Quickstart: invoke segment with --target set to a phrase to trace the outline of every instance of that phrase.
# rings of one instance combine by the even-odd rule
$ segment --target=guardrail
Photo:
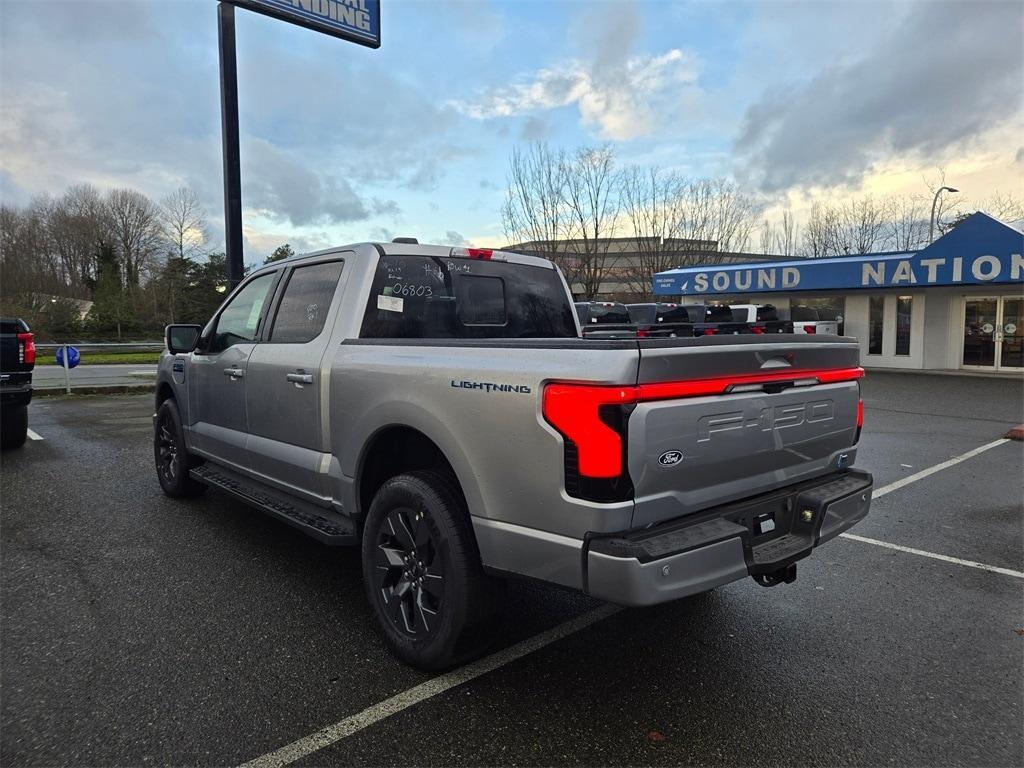
[[[133,350],[138,351],[160,351],[164,348],[165,344],[163,340],[147,342],[101,342],[79,343],[74,342],[60,343],[38,343],[34,346],[39,350],[57,350],[64,346],[73,346],[81,350],[100,351],[104,350],[123,351]]]

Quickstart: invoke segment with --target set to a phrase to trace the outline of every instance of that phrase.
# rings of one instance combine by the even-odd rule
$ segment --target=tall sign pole
[[[224,177],[226,262],[228,287],[229,292],[241,281],[244,271],[242,241],[241,195],[238,104],[234,6],[221,1],[218,5],[218,19],[222,130],[223,171]]]
[[[226,267],[229,290],[237,286],[243,277],[242,222],[237,76],[234,5],[265,15],[371,48],[380,48],[380,0],[222,0],[218,5],[218,18],[225,212]]]

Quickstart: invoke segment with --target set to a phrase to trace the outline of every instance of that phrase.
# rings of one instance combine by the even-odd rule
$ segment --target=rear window
[[[588,324],[629,324],[635,321],[631,321],[629,312],[626,306],[622,304],[613,304],[591,303],[589,307]]]
[[[756,317],[758,321],[778,321],[778,310],[773,305],[765,305],[763,306],[757,307],[757,312]]]
[[[5,318],[0,320],[0,333],[7,334],[16,334],[26,332],[28,331],[28,326],[21,319],[11,319]]]
[[[733,315],[732,310],[729,306],[723,305],[689,305],[684,308],[687,311],[690,322],[697,323],[729,323],[733,322]]]
[[[634,305],[627,305],[627,311],[631,322],[639,324],[652,324],[656,322],[657,311],[655,305],[651,304],[638,304]]]
[[[467,338],[554,338],[577,337],[576,323],[563,282],[554,269],[494,261],[417,256],[389,256],[379,259],[360,333],[363,338],[446,339]]]
[[[689,322],[689,316],[684,307],[663,305],[657,306],[657,321],[660,323],[685,323]]]

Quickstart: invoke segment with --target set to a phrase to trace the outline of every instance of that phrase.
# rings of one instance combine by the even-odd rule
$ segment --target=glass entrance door
[[[962,366],[972,368],[995,369],[995,334],[999,300],[995,298],[967,298],[965,305],[964,334]]]
[[[1001,300],[999,324],[997,331],[997,339],[999,346],[997,357],[997,368],[1002,369],[1019,369],[1024,370],[1024,298],[1018,297],[1006,297]]]
[[[964,331],[962,361],[962,367],[989,371],[1008,370],[1024,370],[1024,297],[967,297],[965,304]]]

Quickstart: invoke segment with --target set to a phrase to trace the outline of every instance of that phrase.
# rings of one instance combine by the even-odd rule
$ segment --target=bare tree
[[[838,208],[838,219],[840,223],[837,247],[844,253],[866,254],[883,250],[888,236],[888,231],[886,218],[887,210],[869,195],[861,198],[851,200]]]
[[[70,187],[62,197],[51,202],[47,208],[47,228],[51,242],[64,267],[67,285],[75,295],[85,296],[96,279],[96,254],[106,238],[109,227],[108,212],[99,191],[91,185],[84,184]]]
[[[689,184],[687,192],[686,220],[682,231],[685,238],[715,242],[719,252],[742,251],[747,247],[756,222],[756,210],[751,198],[741,191],[737,184],[726,179],[700,179]]]
[[[767,219],[763,221],[759,236],[760,252],[766,254],[788,256],[794,256],[798,247],[799,227],[791,210],[787,208],[782,211],[781,218],[775,224]]]
[[[181,259],[194,257],[200,252],[207,239],[207,231],[206,214],[194,190],[188,187],[181,187],[161,200],[161,227],[162,235],[170,247],[175,257]]]
[[[560,242],[574,236],[573,221],[565,204],[568,182],[568,158],[563,150],[552,150],[545,142],[535,142],[526,149],[514,148],[510,160],[507,197],[502,209],[502,218],[505,235],[509,242],[550,259],[561,267],[571,284],[576,269],[575,261],[569,258]]]
[[[930,211],[929,210],[930,202],[920,195],[890,198],[886,205],[886,214],[888,233],[888,247],[897,251],[909,251],[916,250],[927,244]]]
[[[838,217],[834,208],[824,203],[816,202],[812,206],[811,211],[804,228],[805,232],[801,249],[802,255],[813,258],[823,257],[833,255],[838,251],[838,230],[839,226]]]
[[[119,250],[123,265],[125,286],[132,293],[140,284],[140,278],[144,271],[152,265],[161,238],[160,212],[156,205],[143,194],[135,190],[121,188],[110,191],[107,196],[107,205],[111,235]]]
[[[582,288],[582,293],[589,300],[599,293],[604,279],[609,246],[617,224],[618,214],[618,175],[615,171],[613,152],[609,146],[599,148],[579,150],[568,163],[565,178],[565,202],[571,229],[577,236],[566,245],[574,255],[574,278]]]
[[[679,266],[681,237],[680,230],[684,222],[685,197],[686,182],[676,173],[663,171],[657,168],[632,167],[625,170],[620,178],[621,182],[623,216],[636,244],[636,256],[620,268],[631,290],[645,301],[651,296],[653,274]]]
[[[980,205],[978,209],[1004,222],[1015,222],[1024,219],[1024,198],[1008,193],[996,192]]]

